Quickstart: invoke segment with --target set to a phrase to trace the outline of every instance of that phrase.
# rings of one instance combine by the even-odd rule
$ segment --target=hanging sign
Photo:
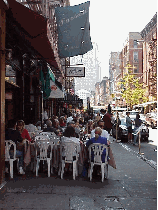
[[[77,67],[73,66],[75,67],[67,67],[66,70],[66,77],[85,77],[85,67],[81,66],[83,67],[75,66]]]

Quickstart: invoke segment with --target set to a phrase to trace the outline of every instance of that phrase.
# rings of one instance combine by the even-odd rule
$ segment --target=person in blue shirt
[[[102,129],[100,127],[96,127],[95,130],[95,137],[90,139],[86,144],[87,150],[88,148],[91,144],[99,143],[102,144],[109,145],[109,140],[108,142],[107,138],[103,137],[101,137]],[[100,175],[100,167],[97,165],[96,164],[94,171],[94,176]],[[106,149],[104,149],[104,150],[101,157],[103,163],[104,162],[105,162],[106,153]],[[92,151],[91,156],[91,161],[95,160],[94,159],[94,154]]]
[[[100,127],[96,127],[95,130],[95,137],[88,140],[88,142],[86,144],[87,157],[84,161],[82,175],[84,177],[88,176],[89,161],[88,160],[88,148],[91,144],[95,143],[99,143],[107,145],[109,145],[109,140],[108,142],[107,138],[103,137],[101,137],[102,129]],[[100,174],[100,168],[97,166],[93,166],[97,169],[95,170],[94,171],[94,176],[98,176],[96,175]],[[105,159],[106,151],[104,151],[102,157],[102,161],[105,162]],[[91,157],[92,159],[91,158],[92,162],[94,158],[94,154],[93,153]]]
[[[132,122],[133,122],[129,116],[130,114],[130,112],[126,112],[126,116],[127,114],[126,119],[126,124],[128,131],[128,142],[132,142],[132,130],[133,132],[132,127]]]
[[[91,144],[98,143],[102,144],[109,145],[109,140],[108,142],[107,138],[103,137],[101,137],[102,129],[99,127],[98,126],[95,130],[95,137],[90,139],[86,144],[87,149]],[[106,150],[107,149],[105,149],[102,154],[102,162],[105,162]],[[92,153],[92,161],[94,157],[94,156]]]

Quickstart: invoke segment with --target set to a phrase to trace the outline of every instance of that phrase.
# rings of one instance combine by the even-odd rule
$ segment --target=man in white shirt
[[[101,137],[103,137],[107,138],[108,141],[109,139],[109,134],[106,130],[102,129],[104,128],[104,121],[103,120],[99,120],[97,124],[98,124],[98,128],[99,126],[102,130]],[[95,129],[91,131],[91,138],[94,138],[95,136]]]
[[[70,113],[70,114],[66,121],[67,124],[72,121],[73,121],[72,113]]]

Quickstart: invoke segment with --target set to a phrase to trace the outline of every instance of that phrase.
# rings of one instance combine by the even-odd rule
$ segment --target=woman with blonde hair
[[[31,143],[32,139],[30,137],[30,136],[27,129],[25,129],[25,124],[23,120],[18,120],[17,123],[17,129],[20,133],[22,138],[25,139],[29,140]]]
[[[95,137],[90,139],[86,144],[87,149],[91,144],[95,143],[106,144],[104,145],[109,145],[109,140],[108,142],[107,138],[103,137],[101,137],[102,129],[100,127],[96,127],[95,130]]]

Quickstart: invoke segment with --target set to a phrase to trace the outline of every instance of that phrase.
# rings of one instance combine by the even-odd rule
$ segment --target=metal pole
[[[120,142],[118,140],[118,134],[119,120],[119,113],[117,112],[116,126],[116,142]]]
[[[140,132],[138,133],[139,145],[139,155],[140,153]]]
[[[42,124],[43,120],[43,91],[41,91],[41,130],[43,130],[43,122]]]
[[[118,117],[117,115],[116,126],[116,143],[118,138],[118,132],[117,134],[118,130],[117,132],[118,128]]]
[[[141,153],[140,150],[141,145],[140,144],[140,133],[141,129],[140,129],[138,134],[139,142],[139,153],[138,154],[144,155],[144,153]]]

